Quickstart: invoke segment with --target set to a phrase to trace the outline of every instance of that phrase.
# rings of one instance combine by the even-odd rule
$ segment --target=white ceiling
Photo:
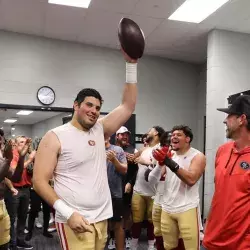
[[[42,111],[35,111],[29,115],[25,116],[21,115],[17,115],[17,111],[18,112],[21,110],[9,109],[0,109],[0,129],[2,126],[6,134],[7,133],[10,131],[11,126],[20,125],[32,125],[42,121],[44,121],[55,116],[62,114],[62,112]],[[10,124],[4,123],[3,121],[10,118],[14,118],[17,119],[17,122]],[[65,116],[69,114],[70,113],[65,113]]]
[[[146,53],[169,58],[198,63],[206,61],[206,45],[208,32],[215,28],[250,33],[250,0],[231,0],[212,15],[200,24],[196,24],[171,21],[167,19],[185,0],[92,0],[89,9],[83,9],[57,5],[48,4],[48,0],[0,0],[0,29],[23,33],[31,34],[53,38],[84,43],[112,48],[118,48],[117,27],[119,22],[122,17],[129,17],[138,23],[145,33],[146,39]]]

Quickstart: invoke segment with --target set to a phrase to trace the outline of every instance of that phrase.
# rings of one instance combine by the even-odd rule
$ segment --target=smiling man
[[[229,108],[217,109],[228,114],[224,122],[227,128],[226,133],[227,138],[233,140],[221,146],[220,146],[217,152],[215,162],[215,190],[210,210],[210,213],[207,219],[207,224],[203,243],[205,248],[209,250],[245,250],[250,249],[250,231],[249,222],[250,200],[250,96],[242,95],[235,100]]]
[[[124,88],[122,101],[120,105],[103,118],[99,119],[102,102],[102,98],[99,92],[93,89],[84,89],[79,92],[74,102],[74,112],[72,121],[48,132],[41,141],[37,152],[34,169],[34,189],[42,198],[56,210],[56,221],[62,247],[64,250],[73,249],[92,249],[99,250],[104,249],[107,238],[107,220],[113,216],[111,196],[108,183],[106,162],[105,139],[109,137],[117,131],[130,117],[134,111],[137,97],[137,61],[130,58],[124,52],[124,56],[126,61],[126,83]],[[54,176],[54,191],[49,184],[49,180]]]
[[[199,249],[199,236],[200,230],[199,226],[200,222],[199,207],[199,180],[205,169],[206,163],[205,156],[199,151],[191,147],[191,143],[193,138],[193,134],[191,130],[188,126],[180,125],[182,126],[176,126],[172,129],[171,142],[173,153],[171,160],[167,155],[168,153],[164,148],[156,150],[153,153],[154,158],[159,162],[159,167],[165,165],[167,170],[163,197],[161,223],[161,229],[164,242],[164,246],[166,250],[177,248],[179,238],[183,239],[186,250]]]

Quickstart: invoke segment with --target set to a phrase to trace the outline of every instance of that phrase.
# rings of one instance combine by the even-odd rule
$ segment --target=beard
[[[236,132],[232,129],[227,128],[226,133],[226,138],[229,139],[233,139],[235,133],[233,132]]]
[[[126,140],[117,140],[118,144],[124,147],[128,145],[128,141]]]
[[[173,147],[173,146],[170,148],[174,151],[176,151],[176,152],[180,150],[180,148],[178,147]]]
[[[95,125],[96,121],[91,123],[87,123],[79,118],[77,118],[78,123],[82,126],[83,129],[89,130],[90,129]]]
[[[147,137],[145,141],[147,143],[149,143],[153,141],[153,136],[147,136]]]

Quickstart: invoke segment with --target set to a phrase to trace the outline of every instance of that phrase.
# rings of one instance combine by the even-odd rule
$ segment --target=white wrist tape
[[[63,201],[59,199],[54,203],[53,208],[58,212],[64,217],[68,220],[73,213],[74,213],[74,209],[73,209],[70,207]]]
[[[126,62],[126,83],[137,83],[137,63],[130,63]]]

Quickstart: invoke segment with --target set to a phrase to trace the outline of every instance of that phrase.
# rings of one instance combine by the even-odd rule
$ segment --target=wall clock
[[[42,103],[44,105],[51,105],[55,100],[55,93],[53,89],[47,86],[44,86],[40,88],[39,89],[37,92],[37,97],[40,103]]]

